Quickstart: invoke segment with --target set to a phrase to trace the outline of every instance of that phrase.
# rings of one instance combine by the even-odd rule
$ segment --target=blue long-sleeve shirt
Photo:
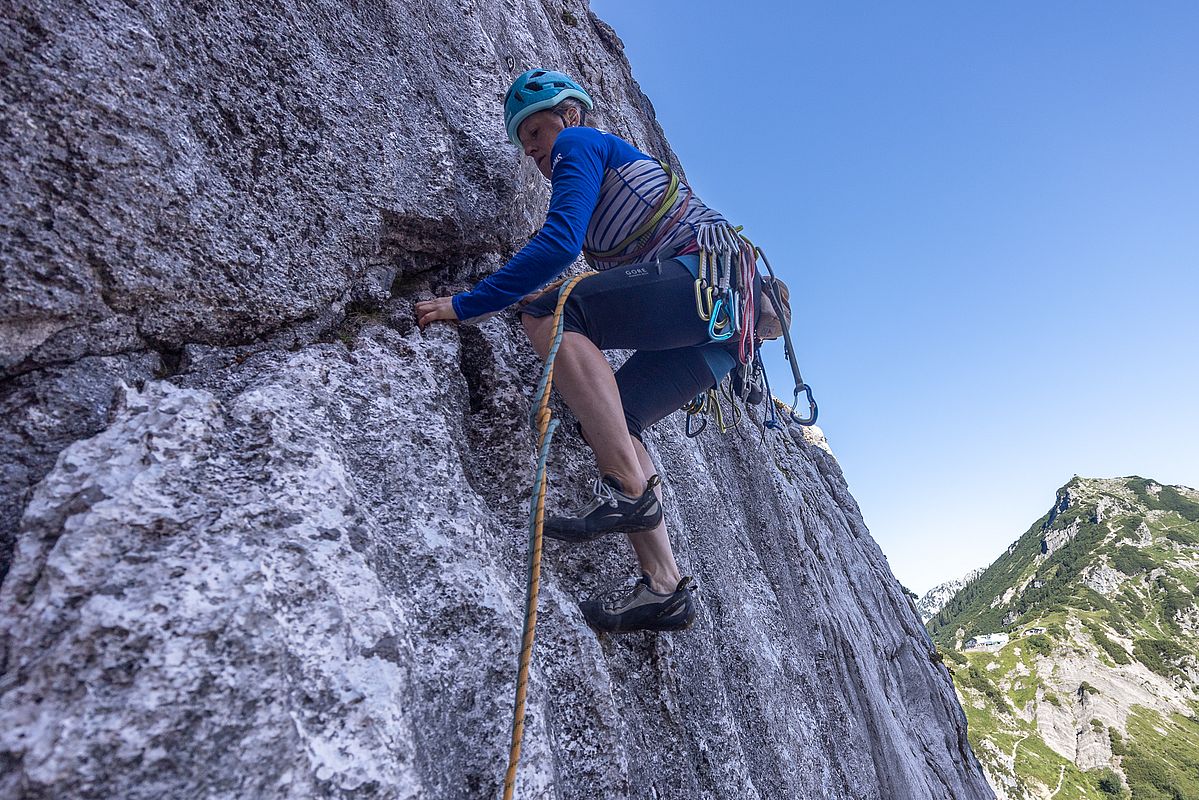
[[[577,259],[583,248],[591,219],[599,201],[606,171],[637,161],[652,159],[616,136],[585,127],[573,127],[563,130],[557,137],[551,155],[551,198],[545,223],[536,236],[497,272],[482,281],[471,290],[454,296],[452,302],[459,320],[470,320],[503,309],[554,280]]]

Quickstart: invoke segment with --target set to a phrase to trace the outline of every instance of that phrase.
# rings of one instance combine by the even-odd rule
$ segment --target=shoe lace
[[[612,507],[617,507],[618,500],[612,487],[603,481],[603,475],[595,479],[593,485],[593,498],[575,513],[576,517],[586,517],[601,506],[606,504]]]
[[[639,577],[631,576],[613,582],[599,591],[595,597],[603,606],[610,614],[616,612],[623,608],[636,592],[644,580]]]
[[[613,506],[617,505],[618,501],[611,486],[603,481],[603,477],[601,476],[594,480],[593,487],[594,500],[608,503]]]

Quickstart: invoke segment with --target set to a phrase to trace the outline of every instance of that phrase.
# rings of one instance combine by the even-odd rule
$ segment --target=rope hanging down
[[[559,424],[549,409],[549,400],[552,388],[554,363],[563,333],[563,309],[572,290],[583,279],[595,273],[584,273],[562,282],[552,321],[553,334],[535,397],[530,423],[538,432],[538,457],[530,506],[527,598],[518,664],[518,671],[509,758],[504,784],[503,800],[512,800],[523,735],[528,677],[535,632],[543,535],[546,486],[546,467],[552,436]]]

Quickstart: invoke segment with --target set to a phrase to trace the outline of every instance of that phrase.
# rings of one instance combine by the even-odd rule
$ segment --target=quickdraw
[[[795,380],[793,403],[788,407],[773,398],[760,357],[760,341],[755,337],[754,322],[757,317],[753,288],[758,277],[757,262],[761,258],[771,280],[762,285],[776,309],[783,307],[772,267],[764,252],[741,233],[742,228],[722,223],[701,225],[696,232],[699,264],[694,289],[697,314],[708,326],[708,336],[714,342],[725,342],[737,337],[736,358],[744,376],[739,392],[725,389],[735,418],[732,426],[726,425],[717,393],[713,390],[698,396],[684,407],[687,412],[686,435],[693,438],[707,428],[707,415],[713,414],[722,433],[739,423],[741,412],[736,400],[746,403],[760,375],[768,399],[765,426],[774,429],[786,427],[777,414],[784,408],[790,422],[805,426],[816,424],[818,408],[811,389],[802,379],[788,325],[783,328],[785,353]],[[809,413],[802,417],[795,413],[801,394],[806,397]]]
[[[709,323],[709,336],[712,341],[721,342],[738,337],[737,359],[741,365],[749,364],[753,357],[754,340],[752,327],[742,322],[756,318],[752,289],[756,276],[756,258],[752,243],[740,233],[741,228],[722,223],[701,225],[696,232],[699,260],[695,289],[697,314],[704,321]]]
[[[810,387],[803,381],[797,361],[794,347],[789,330],[789,326],[783,326],[783,333],[785,352],[795,381],[793,401],[789,413],[791,421],[802,426],[814,425],[818,416],[818,407]],[[754,246],[755,253],[760,256],[771,278],[769,290],[772,302],[778,307],[782,307],[782,301],[777,292],[777,288],[775,284],[775,275],[768,259],[761,248]],[[809,408],[809,416],[800,418],[795,412],[795,408],[798,404],[800,393],[805,393]]]
[[[697,310],[700,317],[703,321],[709,321],[712,315],[715,290],[710,287],[704,288],[702,280],[698,279],[695,282],[695,290]]]
[[[685,435],[689,438],[695,438],[707,428],[709,415],[713,418],[719,432],[723,434],[739,426],[743,418],[743,413],[729,394],[729,402],[731,422],[726,424],[725,414],[717,389],[713,388],[699,394],[683,407],[687,414],[685,425]],[[693,427],[693,422],[698,418],[698,427]]]
[[[754,322],[757,316],[752,289],[757,278],[756,249],[746,236],[739,234],[738,241],[740,248],[742,271],[742,288],[743,300],[735,306],[740,337],[738,351],[738,361],[743,364],[749,364],[756,355],[756,344],[754,328]],[[748,320],[748,324],[741,325],[741,320]]]

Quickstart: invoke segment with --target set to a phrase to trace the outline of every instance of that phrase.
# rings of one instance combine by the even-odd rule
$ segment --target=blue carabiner
[[[710,338],[714,341],[723,341],[731,338],[734,332],[730,326],[724,333],[716,333],[718,327],[726,327],[729,320],[727,310],[725,313],[726,321],[718,323],[718,317],[724,306],[725,301],[723,297],[717,300],[713,308],[708,330]]]
[[[802,426],[810,426],[815,424],[818,416],[818,407],[810,387],[805,383],[796,386],[794,390],[794,396],[790,418],[792,422]],[[809,404],[809,415],[805,418],[799,417],[795,412],[795,408],[798,407],[799,399],[801,393],[805,393]]]

